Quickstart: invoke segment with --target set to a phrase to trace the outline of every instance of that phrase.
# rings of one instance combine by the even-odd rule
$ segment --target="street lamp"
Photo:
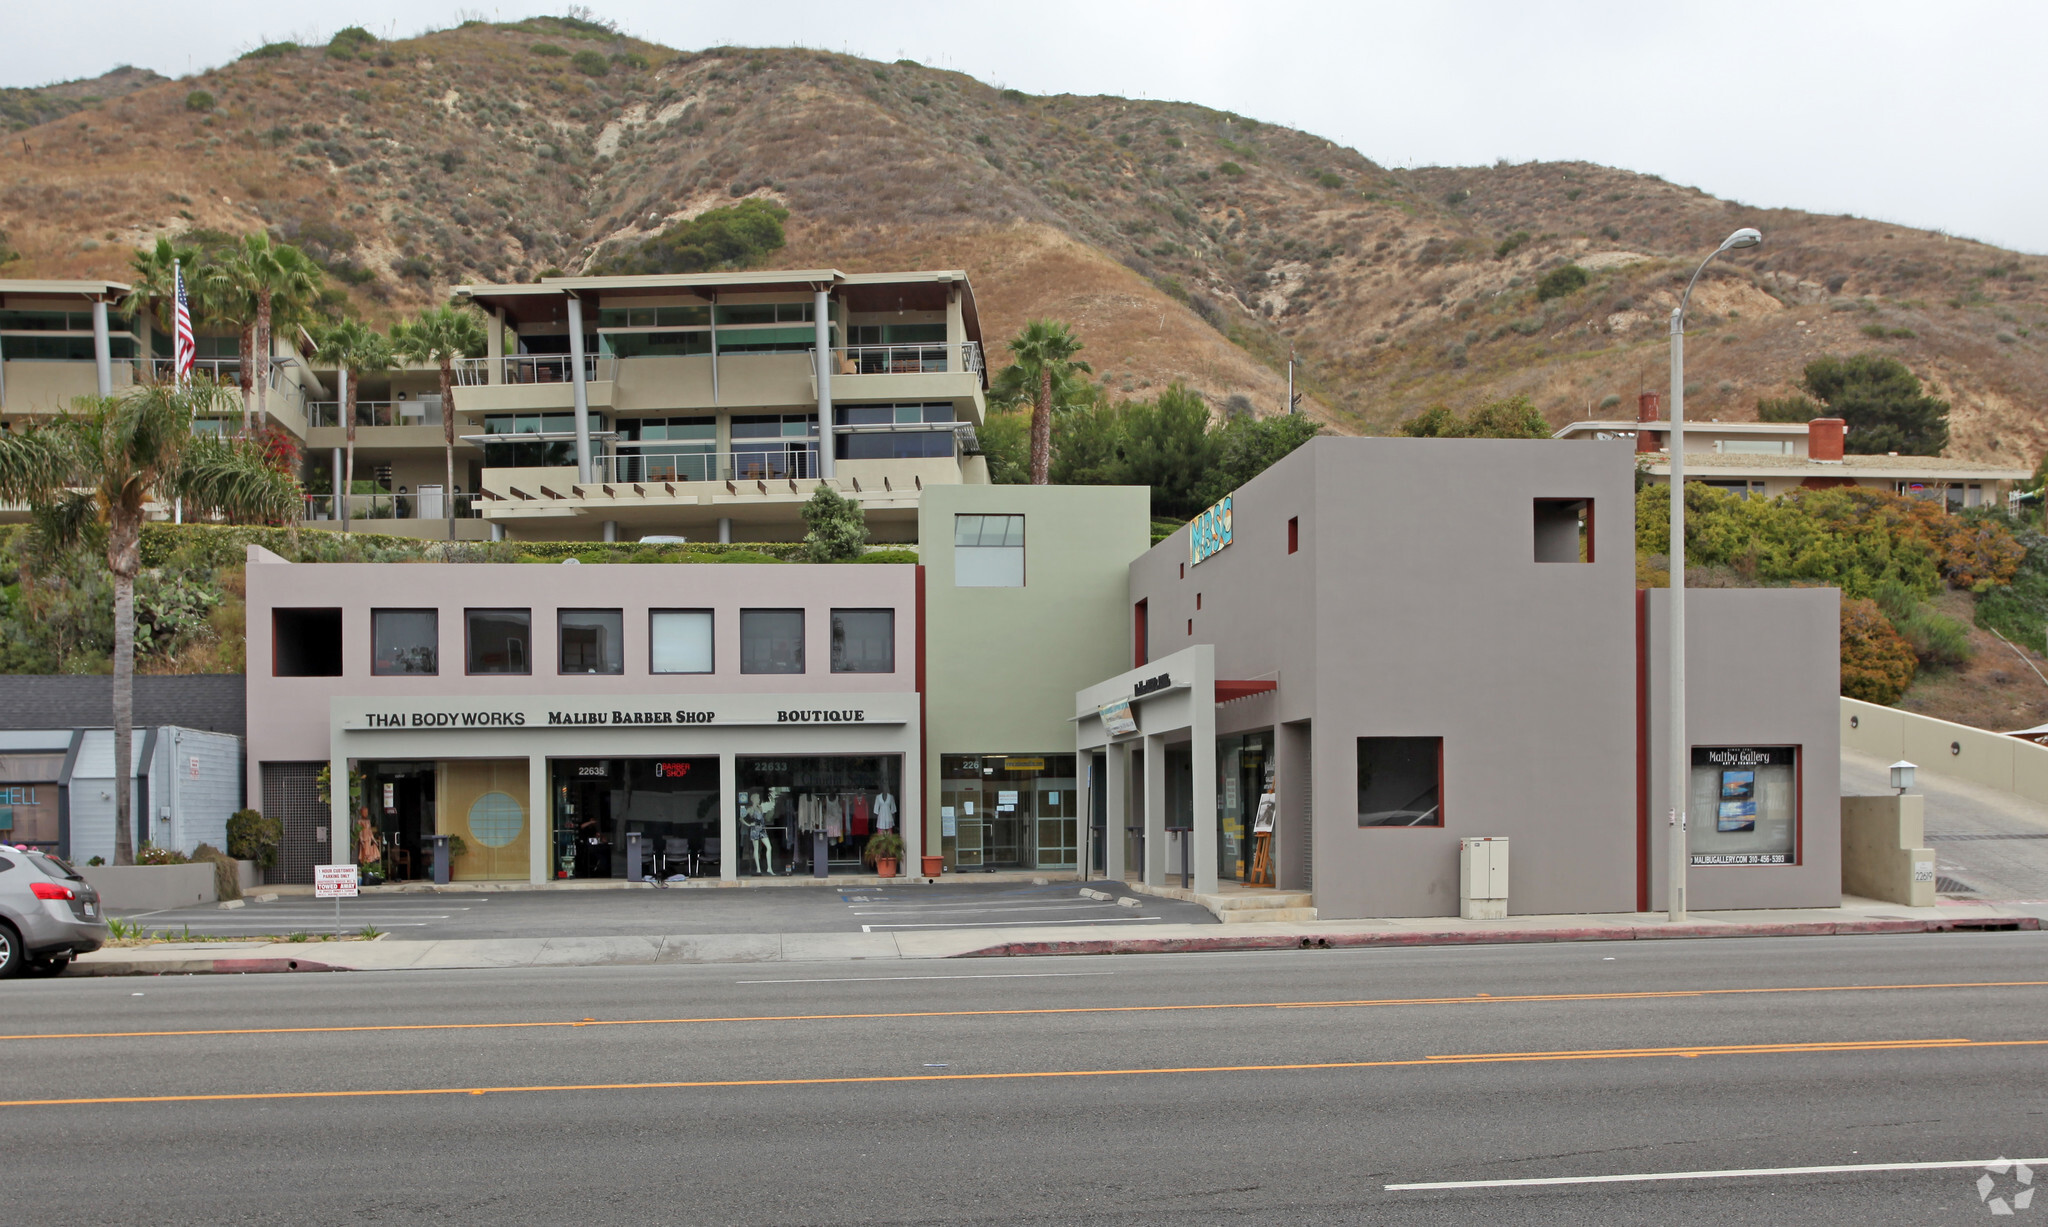
[[[1686,873],[1689,853],[1687,813],[1691,759],[1685,716],[1685,667],[1684,582],[1685,575],[1683,398],[1684,394],[1683,343],[1684,316],[1694,286],[1710,261],[1725,252],[1760,245],[1762,234],[1753,228],[1742,228],[1729,235],[1697,268],[1670,317],[1670,430],[1669,434],[1670,534],[1670,701],[1671,769],[1667,848],[1668,920],[1676,922],[1686,919]]]

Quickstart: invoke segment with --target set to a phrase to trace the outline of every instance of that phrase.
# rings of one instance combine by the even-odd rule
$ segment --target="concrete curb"
[[[65,977],[242,974],[345,971],[349,969],[305,959],[283,958],[215,958],[196,957],[176,960],[113,960],[89,962],[74,961],[64,973]]]
[[[1934,920],[1876,920],[1680,925],[1663,927],[1611,926],[1483,931],[1349,932],[1299,935],[1228,935],[1150,939],[1140,937],[1004,943],[947,956],[953,958],[1048,955],[1168,953],[1379,947],[1457,946],[1605,941],[1811,936],[2039,930],[2040,919],[2029,916],[1997,916]]]

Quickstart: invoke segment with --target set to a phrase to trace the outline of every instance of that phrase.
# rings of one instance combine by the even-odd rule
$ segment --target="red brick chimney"
[[[1654,392],[1644,392],[1639,394],[1638,403],[1638,423],[1648,423],[1660,420],[1660,401],[1659,394]],[[1658,450],[1658,436],[1656,432],[1639,430],[1637,436],[1636,450],[1640,453],[1647,452],[1654,452]]]
[[[1840,461],[1844,459],[1845,420],[1837,418],[1816,418],[1809,421],[1809,459],[1820,461]]]

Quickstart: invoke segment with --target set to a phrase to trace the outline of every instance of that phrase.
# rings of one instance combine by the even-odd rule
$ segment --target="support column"
[[[328,848],[328,864],[344,864],[350,862],[351,816],[349,808],[350,764],[338,731],[332,735],[331,744],[329,789],[330,797],[330,816]]]
[[[723,750],[719,756],[719,823],[721,850],[719,869],[721,881],[737,882],[740,850],[738,842],[736,754]]]
[[[499,542],[505,540],[505,529],[503,524],[495,521],[490,523],[490,540],[494,542]]]
[[[346,522],[346,509],[343,491],[344,475],[344,453],[342,447],[331,448],[331,487],[334,492],[334,500],[331,512],[334,519]]]
[[[1194,724],[1191,730],[1192,786],[1191,830],[1193,867],[1192,888],[1199,893],[1212,894],[1218,890],[1218,843],[1217,780],[1213,698],[1205,702],[1197,698]]]
[[[582,301],[573,295],[568,298],[568,322],[571,358],[576,456],[579,484],[593,481],[591,455],[587,385],[586,381]]]
[[[6,404],[5,363],[4,339],[0,339],[0,409],[4,409]]]
[[[1166,798],[1166,739],[1164,735],[1149,735],[1144,738],[1144,795],[1143,799],[1144,851],[1143,881],[1148,885],[1163,886],[1167,884]]]
[[[602,541],[606,543],[616,543],[618,539],[618,522],[614,520],[607,520],[602,522]]]
[[[540,885],[553,877],[552,855],[552,795],[548,775],[548,761],[543,754],[529,755],[528,818],[529,840],[529,884]]]
[[[722,544],[730,544],[732,539],[731,532],[732,523],[730,517],[720,517],[717,522],[718,542]]]
[[[1125,851],[1128,802],[1128,755],[1126,746],[1111,744],[1106,749],[1105,777],[1106,811],[1104,828],[1105,850],[1105,877],[1112,882],[1122,883],[1126,872]]]
[[[92,320],[97,389],[98,395],[102,397],[111,396],[112,390],[111,357],[107,305],[103,300],[95,300],[92,305]]]
[[[946,332],[947,350],[946,371],[951,372],[962,372],[968,369],[965,358],[964,346],[967,339],[964,326],[960,287],[956,284],[949,289],[946,311]]]
[[[818,430],[818,477],[830,479],[835,474],[833,423],[833,405],[830,385],[833,357],[830,345],[831,330],[829,290],[821,289],[814,292],[814,335],[815,339]]]
[[[504,381],[504,312],[502,307],[493,307],[486,330],[487,352],[487,384],[500,386]]]
[[[712,404],[716,407],[720,402],[718,352],[718,306],[715,292],[709,292],[706,296],[710,304],[708,308]],[[729,443],[721,439],[719,449],[721,453],[729,451]],[[726,425],[722,420],[720,427],[722,433]]]

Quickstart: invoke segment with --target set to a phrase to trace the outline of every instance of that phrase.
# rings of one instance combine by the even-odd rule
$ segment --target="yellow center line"
[[[0,1035],[0,1041],[105,1039],[474,1030],[703,1025],[708,1024],[842,1021],[1281,1009],[1334,1009],[1408,1006],[1649,1000],[1725,996],[1820,993],[2034,988],[2048,987],[2048,981],[1835,985],[1516,995],[1475,995],[1415,998],[1097,1006],[659,1018],[391,1024],[24,1034]]]
[[[1572,1061],[1732,1055],[1806,1055],[1839,1052],[1981,1048],[2048,1045],[2048,1039],[1980,1041],[1957,1038],[1702,1046],[1662,1048],[1449,1055],[1410,1059],[1217,1066],[1099,1069],[946,1074],[888,1075],[581,1084],[408,1088],[101,1097],[0,1101],[0,1108],[211,1102],[376,1098],[527,1093],[816,1086],[865,1084],[962,1082],[1422,1067],[1538,1061]]]

